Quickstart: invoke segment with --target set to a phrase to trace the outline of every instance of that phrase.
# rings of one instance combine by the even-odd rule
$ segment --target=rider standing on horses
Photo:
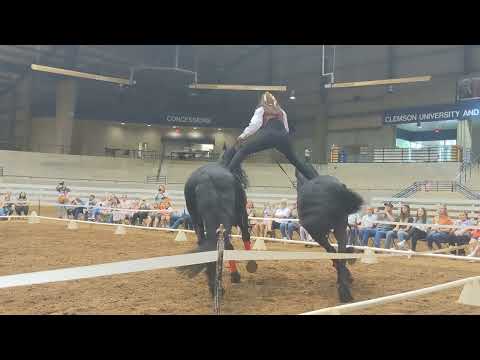
[[[262,96],[259,104],[251,120],[249,125],[237,139],[236,144],[236,148],[247,138],[255,134],[257,135],[241,146],[232,159],[228,166],[229,169],[235,169],[248,155],[269,149],[275,148],[280,152],[309,180],[316,176],[311,171],[296,155],[293,148],[289,134],[289,130],[286,112],[281,107],[273,95],[269,92],[265,92]]]

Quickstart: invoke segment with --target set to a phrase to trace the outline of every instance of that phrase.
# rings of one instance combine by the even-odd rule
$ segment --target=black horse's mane
[[[249,183],[247,175],[240,164],[235,168],[230,170],[236,178],[245,189],[249,186]],[[226,167],[230,162],[235,154],[237,150],[233,146],[229,148],[224,147],[224,152],[221,157],[219,161],[219,164]]]

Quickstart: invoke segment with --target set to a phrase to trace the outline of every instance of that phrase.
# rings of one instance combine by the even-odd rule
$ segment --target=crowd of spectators
[[[77,220],[83,220],[87,221],[153,227],[176,229],[182,224],[186,229],[193,229],[188,211],[185,207],[177,210],[173,208],[172,200],[169,197],[164,186],[160,185],[157,193],[152,198],[150,202],[147,198],[139,199],[129,199],[127,195],[118,196],[114,194],[107,194],[99,199],[94,193],[92,194],[87,199],[83,199],[77,196],[71,196],[71,190],[62,182],[57,186],[58,198],[59,217]]]
[[[386,202],[382,208],[367,207],[365,214],[355,213],[348,216],[347,232],[349,245],[373,246],[379,248],[383,247],[389,249],[410,249],[416,252],[418,241],[424,241],[429,251],[440,249],[444,246],[469,245],[468,256],[480,256],[480,231],[472,227],[480,226],[480,213],[473,219],[469,218],[468,211],[462,211],[456,220],[451,218],[445,205],[439,206],[436,214],[430,216],[425,208],[419,207],[413,215],[408,204],[402,204],[397,215],[394,206],[391,202]],[[193,229],[191,218],[186,207],[176,209],[164,186],[160,185],[157,193],[150,199],[129,199],[127,195],[118,196],[114,194],[107,194],[99,199],[94,193],[86,199],[71,195],[71,191],[62,180],[56,187],[58,194],[58,217],[63,218],[99,222],[176,229],[182,226],[186,229]],[[276,237],[277,229],[283,240],[296,240],[295,232],[302,241],[314,241],[307,231],[298,222],[297,203],[289,205],[285,199],[278,204],[265,203],[262,211],[258,211],[252,201],[248,201],[246,206],[251,234],[258,237]],[[0,193],[0,217],[15,215],[29,215],[29,207],[26,192],[20,192],[15,198],[10,192]],[[465,249],[458,249],[459,253],[465,255]]]
[[[7,192],[3,193],[0,193],[0,217],[5,217],[0,219],[1,220],[6,220],[6,216],[18,215],[19,216],[27,216],[29,213],[29,207],[27,199],[27,196],[25,192],[20,192],[16,198],[13,197],[11,192]]]
[[[353,214],[349,217],[348,224],[349,244],[354,245],[369,246],[369,240],[372,239],[372,245],[377,248],[381,248],[384,239],[383,247],[389,249],[407,249],[407,243],[410,242],[410,249],[416,252],[418,241],[425,241],[429,251],[433,251],[435,246],[438,250],[445,246],[454,246],[469,245],[470,249],[468,256],[480,256],[479,240],[480,232],[472,227],[480,225],[480,213],[475,220],[470,219],[467,211],[461,211],[457,219],[452,219],[449,215],[446,205],[439,206],[437,212],[430,218],[425,208],[418,208],[414,216],[411,215],[410,206],[402,203],[398,216],[394,214],[394,205],[388,201],[382,208],[367,207],[365,215]],[[458,249],[459,254],[464,255],[466,254],[464,249]],[[391,224],[387,222],[395,222],[404,224]]]

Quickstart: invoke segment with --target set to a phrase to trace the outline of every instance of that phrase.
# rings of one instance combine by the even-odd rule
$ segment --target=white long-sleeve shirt
[[[263,123],[264,108],[262,107],[258,107],[260,108],[257,108],[247,128],[245,128],[243,132],[240,136],[241,139],[244,139],[254,134],[255,133],[262,127]],[[283,116],[283,120],[284,126],[287,132],[289,132],[287,117],[286,113],[282,109]]]
[[[275,211],[274,217],[279,218],[276,222],[281,223],[288,223],[289,220],[287,219],[291,216],[291,212],[290,208],[286,207],[288,208],[280,208]],[[280,218],[285,218],[285,220],[281,220]]]

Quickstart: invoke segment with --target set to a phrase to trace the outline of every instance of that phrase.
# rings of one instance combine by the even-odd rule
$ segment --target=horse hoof
[[[231,273],[231,282],[235,284],[237,284],[241,282],[241,277],[239,272],[235,272]]]
[[[255,273],[257,270],[258,266],[256,262],[252,260],[251,260],[247,262],[246,268],[249,273]]]
[[[340,297],[340,302],[345,303],[351,302],[354,300],[349,289],[341,287],[339,287],[338,289],[339,299]]]

